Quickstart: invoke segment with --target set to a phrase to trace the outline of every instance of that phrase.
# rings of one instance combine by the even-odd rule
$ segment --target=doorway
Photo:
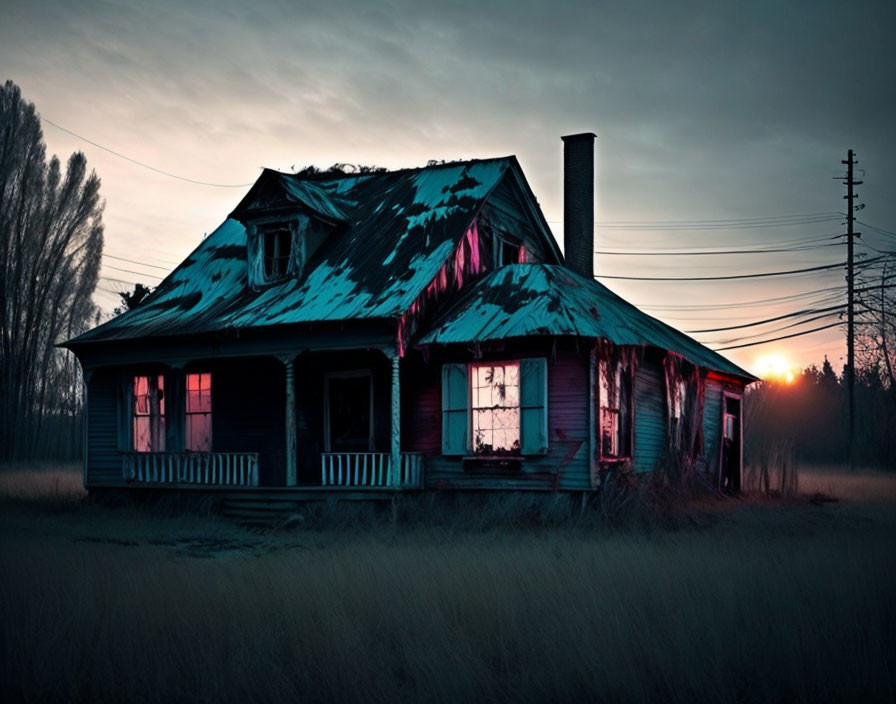
[[[374,446],[373,377],[370,370],[361,370],[325,374],[325,452],[373,452]]]
[[[741,489],[742,454],[742,410],[743,400],[741,396],[725,392],[723,396],[722,411],[722,434],[719,483],[722,490],[731,493],[738,493]]]

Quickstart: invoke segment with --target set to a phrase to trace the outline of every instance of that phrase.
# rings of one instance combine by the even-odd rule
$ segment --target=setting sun
[[[757,358],[755,365],[756,370],[758,374],[762,379],[787,384],[793,383],[796,377],[796,371],[792,364],[783,356],[779,354],[768,354]]]

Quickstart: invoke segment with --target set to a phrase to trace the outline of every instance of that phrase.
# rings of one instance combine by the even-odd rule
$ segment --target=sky
[[[106,254],[96,302],[107,312],[120,302],[116,293],[138,282],[155,284],[223,221],[264,167],[286,170],[342,163],[395,167],[422,166],[428,161],[516,155],[562,247],[562,135],[592,130],[596,140],[596,273],[600,276],[671,277],[722,276],[799,269],[846,261],[845,246],[816,246],[844,242],[845,189],[838,179],[848,149],[855,149],[862,175],[859,219],[886,232],[856,226],[863,234],[857,254],[896,249],[896,222],[896,3],[886,2],[541,2],[250,2],[0,1],[0,80],[12,79],[41,113],[48,153],[83,151],[103,182]],[[687,332],[736,325],[845,301],[843,269],[724,282],[599,280],[646,311]],[[815,333],[725,352],[735,363],[761,373],[764,356],[779,354],[799,368],[828,357],[839,372],[845,360],[844,330],[839,326]],[[733,331],[693,334],[713,348],[758,341],[837,322],[836,316],[777,331],[793,319]],[[680,256],[669,253],[787,247],[813,248],[760,254]],[[101,147],[170,174],[144,168]],[[622,256],[606,251],[652,253]]]

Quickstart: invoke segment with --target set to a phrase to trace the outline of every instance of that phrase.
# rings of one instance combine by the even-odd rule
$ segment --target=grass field
[[[830,467],[800,475],[800,489],[817,500],[704,502],[689,509],[695,519],[678,529],[602,529],[595,523],[552,529],[512,526],[480,532],[433,525],[381,525],[362,531],[247,529],[218,518],[85,503],[78,470],[30,467],[0,470],[0,693],[4,701],[597,701],[894,701],[896,697],[896,540],[896,474],[863,472],[853,477]]]

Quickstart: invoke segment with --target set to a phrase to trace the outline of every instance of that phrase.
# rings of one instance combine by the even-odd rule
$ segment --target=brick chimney
[[[588,279],[593,279],[594,235],[594,143],[596,136],[593,132],[562,136],[564,144],[564,247],[567,266],[580,275]]]

